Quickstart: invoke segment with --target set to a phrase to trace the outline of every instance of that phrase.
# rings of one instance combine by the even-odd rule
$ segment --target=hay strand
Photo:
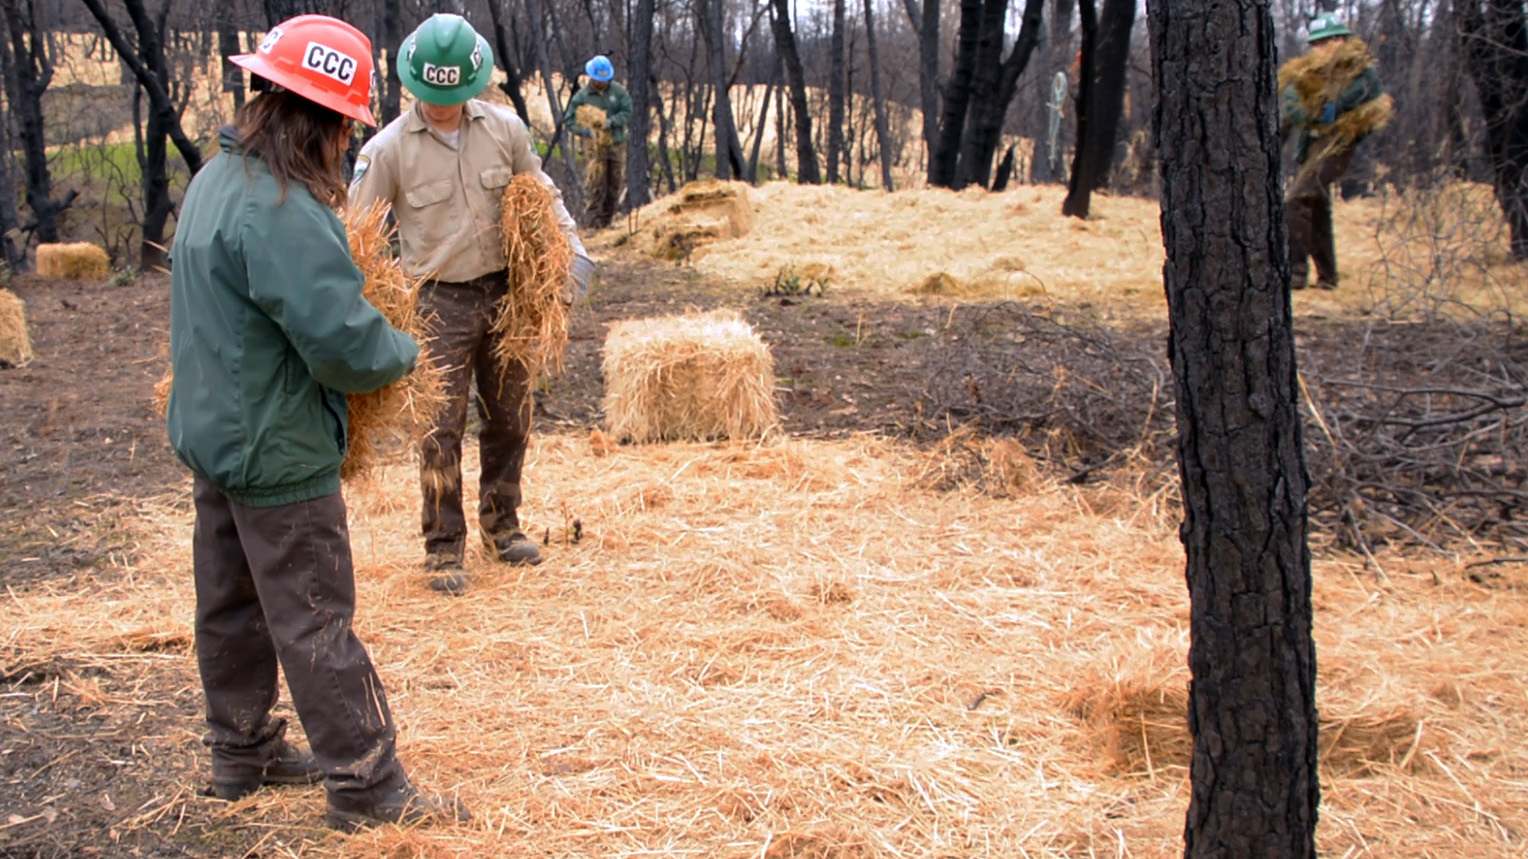
[[[518,174],[510,181],[503,198],[501,227],[510,285],[492,329],[498,336],[494,352],[502,368],[518,362],[527,368],[532,386],[541,371],[560,372],[568,335],[568,314],[562,295],[569,282],[573,253],[571,244],[554,212],[553,190],[530,174]]]
[[[445,404],[444,369],[428,357],[427,322],[419,310],[420,281],[405,274],[391,244],[393,229],[387,222],[387,206],[378,203],[365,210],[346,210],[345,219],[353,261],[365,276],[363,295],[391,324],[420,343],[420,355],[414,371],[397,382],[370,393],[349,395],[348,453],[340,474],[346,481],[364,477],[389,454],[412,449],[414,443],[432,428]]]
[[[725,311],[622,322],[612,326],[604,347],[603,370],[606,392],[603,404],[609,435],[634,442],[761,438],[779,424],[774,399],[774,360],[766,345],[735,311]]]
[[[40,276],[74,280],[102,280],[109,274],[109,259],[105,250],[88,242],[57,244],[40,244],[36,251],[36,271]]]
[[[0,289],[0,367],[12,366],[17,367],[27,364],[34,357],[28,333],[25,314],[25,302],[9,290]]]

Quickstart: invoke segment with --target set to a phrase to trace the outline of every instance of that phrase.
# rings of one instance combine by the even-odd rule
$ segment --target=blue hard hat
[[[597,55],[589,60],[585,66],[585,71],[594,81],[606,82],[611,80],[614,76],[615,72],[612,62],[605,55]]]

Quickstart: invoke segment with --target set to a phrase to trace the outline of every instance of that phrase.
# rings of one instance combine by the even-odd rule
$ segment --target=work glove
[[[1331,124],[1337,119],[1337,109],[1335,104],[1328,104],[1324,106],[1320,115],[1320,122],[1323,124]]]
[[[592,132],[589,128],[581,127],[574,130],[574,133],[579,136],[587,138],[592,138]]]
[[[577,300],[583,298],[587,293],[589,284],[594,276],[597,267],[593,261],[582,254],[575,254],[570,267],[569,277],[560,294],[561,299],[565,305],[570,306]]]

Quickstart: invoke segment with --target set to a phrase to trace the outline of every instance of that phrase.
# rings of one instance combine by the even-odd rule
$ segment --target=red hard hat
[[[324,15],[300,15],[275,26],[267,33],[255,53],[229,57],[230,61],[302,97],[373,127],[377,125],[370,109],[373,69],[370,41],[361,31],[346,22]]]

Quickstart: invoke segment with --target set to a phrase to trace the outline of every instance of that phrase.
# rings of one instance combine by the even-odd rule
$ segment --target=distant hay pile
[[[1285,63],[1277,73],[1280,92],[1293,85],[1307,116],[1318,116],[1326,105],[1334,102],[1373,62],[1365,43],[1357,37],[1315,46],[1307,53]],[[1330,152],[1350,147],[1359,140],[1385,126],[1393,116],[1393,101],[1389,93],[1383,95],[1341,115],[1330,125],[1316,126],[1313,130],[1317,142],[1307,163],[1315,162]]]
[[[718,240],[746,236],[752,228],[753,214],[746,183],[705,180],[688,184],[678,191],[676,200],[669,205],[667,213],[656,221],[652,228],[653,243],[652,252],[655,257],[677,261],[691,260],[696,249]]]
[[[603,372],[606,390],[603,402],[607,432],[615,438],[637,442],[680,440],[743,439],[763,436],[779,424],[774,398],[774,362],[768,348],[736,311],[717,311],[709,313],[620,322],[612,327],[604,345]]]
[[[408,450],[432,428],[445,404],[443,369],[428,358],[427,321],[420,313],[418,303],[420,282],[405,274],[391,247],[392,230],[386,222],[387,206],[379,203],[363,211],[349,210],[344,214],[353,260],[365,277],[363,295],[393,326],[413,337],[420,345],[420,355],[414,371],[397,382],[370,393],[348,396],[349,417],[348,454],[340,473],[345,480],[365,477],[383,458],[385,448],[392,447]]]
[[[28,363],[33,357],[25,316],[25,303],[11,291],[0,288],[0,367],[19,367]]]
[[[567,288],[574,254],[570,240],[555,215],[553,191],[530,174],[516,174],[506,188],[502,202],[501,229],[510,285],[492,329],[499,335],[494,354],[503,368],[517,362],[525,366],[533,383],[541,371],[559,372],[568,337],[568,309],[561,297]]]
[[[588,145],[596,153],[604,151],[612,145],[612,138],[608,127],[607,116],[605,111],[593,105],[584,104],[578,107],[575,112],[575,119],[577,124],[590,130],[592,134]]]
[[[78,280],[105,279],[109,272],[109,259],[104,249],[87,242],[62,244],[40,244],[36,251],[36,271],[41,276],[64,279]]]

